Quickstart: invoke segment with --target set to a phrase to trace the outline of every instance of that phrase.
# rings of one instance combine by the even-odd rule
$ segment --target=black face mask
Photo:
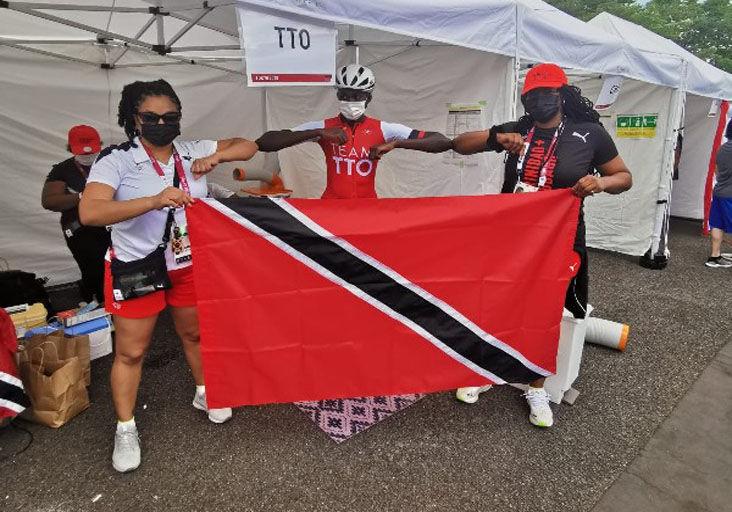
[[[170,124],[164,123],[162,124],[158,123],[156,124],[141,124],[141,136],[154,145],[161,147],[169,145],[180,133],[180,123]]]
[[[538,91],[532,94],[531,92],[521,99],[527,113],[531,115],[535,121],[542,123],[549,121],[559,112],[561,103],[561,97],[555,93]]]

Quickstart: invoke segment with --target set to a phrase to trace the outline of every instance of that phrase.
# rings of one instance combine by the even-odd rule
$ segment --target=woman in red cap
[[[563,70],[554,64],[541,64],[532,68],[526,76],[521,98],[526,114],[517,121],[494,126],[489,130],[464,133],[453,139],[453,149],[460,154],[472,154],[485,151],[501,152],[505,149],[511,153],[505,164],[505,176],[502,193],[529,192],[553,189],[570,188],[581,198],[603,192],[618,194],[632,187],[632,178],[611,137],[599,121],[600,117],[590,100],[582,96],[580,89],[570,85]],[[588,294],[588,274],[584,218],[580,212],[574,248],[581,260],[580,269],[568,288],[564,306],[577,318],[585,318]],[[542,427],[549,427],[554,423],[543,378],[531,383],[525,395],[531,410],[529,418],[532,424]],[[490,386],[458,389],[457,398],[468,403],[476,403],[480,392],[487,390]]]
[[[103,291],[104,271],[104,256],[110,244],[110,236],[105,227],[83,226],[79,219],[78,206],[87,182],[90,169],[101,149],[101,139],[96,129],[86,125],[79,125],[71,128],[68,133],[68,149],[73,156],[53,166],[46,179],[42,194],[42,205],[45,209],[61,213],[60,221],[65,240],[81,272],[81,295],[84,301],[89,302],[95,297],[101,303],[104,299]]]

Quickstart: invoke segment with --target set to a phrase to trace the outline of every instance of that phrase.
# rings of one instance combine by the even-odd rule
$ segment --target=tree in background
[[[631,0],[545,0],[550,4],[584,21],[588,21],[601,12],[605,11],[640,25],[675,42],[704,60],[728,72],[732,72],[732,0],[651,0],[644,4]]]

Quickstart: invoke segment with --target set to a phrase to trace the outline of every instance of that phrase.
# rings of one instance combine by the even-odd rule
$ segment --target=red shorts
[[[114,315],[118,315],[125,318],[145,318],[159,313],[168,305],[175,307],[188,307],[196,305],[196,296],[193,278],[192,266],[168,272],[173,287],[167,290],[155,292],[142,297],[116,302],[113,297],[112,290],[112,279],[110,265],[106,260],[105,265],[105,279],[104,284],[105,306],[106,311]]]

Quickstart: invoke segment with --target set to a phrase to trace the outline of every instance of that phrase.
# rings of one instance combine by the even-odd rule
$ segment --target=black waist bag
[[[120,301],[141,297],[154,292],[172,288],[172,284],[168,275],[165,253],[170,237],[170,232],[174,218],[175,208],[170,208],[167,218],[164,233],[161,244],[153,251],[143,258],[127,262],[123,262],[112,256],[110,266],[112,277],[112,293],[115,300]],[[178,188],[179,182],[178,173],[175,171],[173,185]]]

